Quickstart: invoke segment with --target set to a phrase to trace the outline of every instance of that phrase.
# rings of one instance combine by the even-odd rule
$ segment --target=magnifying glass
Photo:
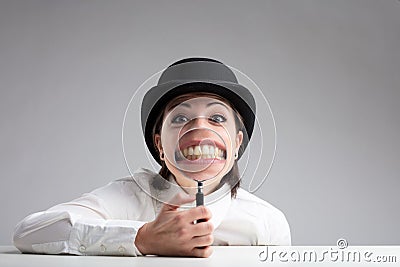
[[[225,143],[222,138],[218,138],[218,134],[213,130],[209,128],[204,129],[198,128],[193,128],[182,135],[177,143],[174,158],[172,159],[182,175],[187,178],[192,179],[197,183],[196,202],[196,206],[204,205],[204,193],[203,191],[205,182],[218,178],[222,174],[226,164],[226,160]],[[202,133],[212,132],[211,136],[217,137],[216,139],[209,137],[205,137],[201,139],[184,140],[192,134],[195,136],[195,132]],[[195,118],[194,120],[199,120],[206,119],[208,118]]]
[[[230,191],[234,195],[238,184],[252,193],[259,189],[266,179],[274,162],[276,147],[276,130],[274,117],[267,98],[256,84],[248,76],[231,66],[200,60],[178,64],[173,64],[154,74],[141,84],[136,90],[130,100],[125,112],[122,128],[122,145],[125,162],[133,180],[143,191],[154,199],[158,208],[160,203],[169,203],[169,199],[178,192],[182,192],[182,188],[199,195],[196,205],[205,204],[209,205],[223,198]],[[173,140],[163,140],[163,146],[168,144],[172,145],[173,154],[167,155],[169,163],[178,167],[173,174],[179,174],[181,180],[192,181],[183,186],[172,182],[171,172],[160,159],[160,152],[155,145],[153,135],[158,132],[158,118],[163,112],[165,107],[173,98],[188,92],[192,93],[203,92],[209,92],[214,93],[228,100],[243,120],[243,144],[238,151],[228,150],[233,146],[226,141],[226,157],[232,158],[234,154],[238,152],[237,164],[231,165],[233,160],[227,161],[225,165],[226,169],[222,168],[211,176],[207,177],[206,172],[216,168],[215,159],[207,169],[207,164],[200,168],[188,170],[180,163],[176,161],[174,152],[180,137],[189,136],[190,132],[188,128],[178,132]],[[186,121],[204,122],[210,114],[192,113]],[[219,180],[219,189],[207,195],[212,185],[217,185]],[[231,140],[237,134],[227,127],[225,133],[229,132],[232,138],[222,139]],[[219,140],[225,134],[217,131],[221,137],[215,136],[213,140]],[[216,128],[208,127],[208,134],[216,133],[211,130]],[[240,178],[235,180],[230,178],[235,175]],[[255,117],[255,105],[259,115]],[[184,204],[183,208],[193,206]],[[150,173],[152,177],[148,179]]]
[[[234,130],[235,122],[232,114],[226,118],[222,115],[215,116],[219,110],[215,108],[206,109],[210,103],[215,103],[215,99],[208,97],[196,97],[179,104],[167,114],[164,120],[161,137],[161,141],[165,155],[165,159],[173,170],[177,180],[181,181],[181,185],[183,189],[193,193],[194,183],[185,181],[186,179],[194,181],[197,187],[196,198],[196,206],[204,205],[204,187],[208,193],[217,189],[218,185],[217,182],[222,180],[225,173],[229,171],[229,162],[233,160],[230,155],[233,150],[232,145],[231,134],[226,126],[231,124],[231,131]],[[227,121],[225,125],[221,121],[222,118]],[[225,108],[219,107],[220,110]]]

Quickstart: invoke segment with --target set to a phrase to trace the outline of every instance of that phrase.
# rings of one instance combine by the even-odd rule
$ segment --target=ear
[[[162,150],[161,138],[160,134],[155,134],[154,137],[154,142],[157,147],[159,152],[163,151]]]
[[[239,130],[236,136],[236,151],[239,151],[239,147],[240,147],[243,141],[243,132],[240,130]]]

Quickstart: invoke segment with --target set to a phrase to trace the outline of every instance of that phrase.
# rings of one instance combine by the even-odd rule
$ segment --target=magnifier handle
[[[196,195],[196,207],[199,206],[204,205],[204,196],[203,192],[197,192]],[[200,219],[195,221],[195,224],[203,222],[207,222],[206,221],[205,219]],[[197,247],[201,249],[204,248],[206,247],[204,247]]]
[[[200,206],[204,206],[204,199],[203,188],[203,184],[202,182],[198,182],[198,190],[196,194],[196,207]],[[196,224],[204,222],[206,222],[206,220],[204,219],[199,219],[201,220],[196,220]],[[205,247],[197,247],[200,248],[207,248]]]
[[[204,205],[204,196],[203,192],[197,192],[196,195],[196,206],[199,206]]]
[[[197,192],[196,195],[196,206],[199,206],[204,205],[204,196],[203,192]],[[207,220],[203,219],[198,219],[200,220],[196,220],[196,223],[204,222]]]

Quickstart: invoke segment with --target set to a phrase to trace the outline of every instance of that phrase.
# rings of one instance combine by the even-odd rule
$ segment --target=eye
[[[221,123],[226,121],[226,118],[224,116],[216,114],[216,115],[211,116],[209,119],[213,122],[217,123]]]
[[[171,123],[183,123],[188,121],[188,118],[183,115],[178,115],[174,117],[171,121]]]

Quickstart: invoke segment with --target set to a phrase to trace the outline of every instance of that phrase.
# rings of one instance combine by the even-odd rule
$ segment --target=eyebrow
[[[228,107],[224,104],[220,102],[212,102],[208,104],[207,103],[207,107],[211,106],[212,105],[220,105],[227,109],[229,111]]]
[[[229,111],[228,107],[224,104],[219,102],[212,102],[210,103],[209,103],[205,106],[208,107],[214,105],[220,105],[227,109]],[[174,105],[171,107],[169,108],[171,109],[175,108],[174,107],[179,105],[184,106],[188,108],[189,108],[192,106],[188,103],[181,103],[179,104]]]
[[[179,105],[179,103],[175,103],[171,105],[169,104],[167,104],[166,111],[168,112],[172,110],[177,106]],[[190,105],[188,105],[185,103],[181,103],[182,106],[190,107]]]

